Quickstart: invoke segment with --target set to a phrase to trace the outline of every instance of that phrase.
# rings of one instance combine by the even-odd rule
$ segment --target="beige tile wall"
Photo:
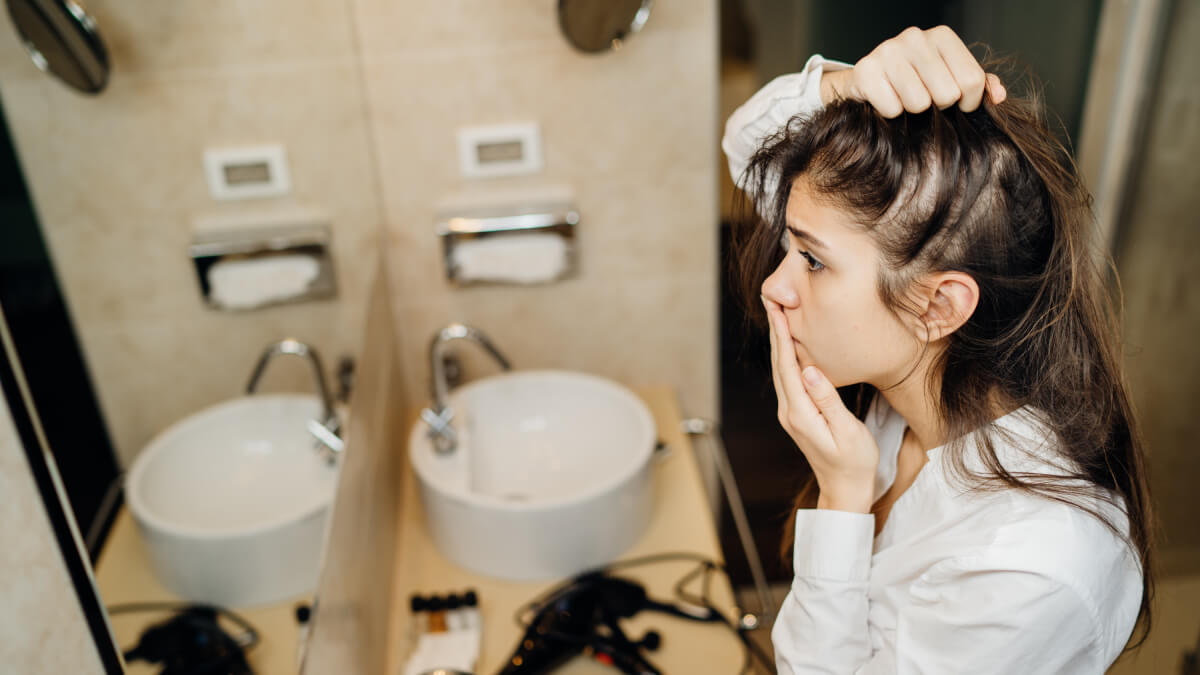
[[[188,412],[240,393],[258,353],[267,342],[289,335],[314,343],[330,361],[360,344],[369,266],[359,263],[378,249],[381,217],[368,146],[368,134],[348,4],[332,2],[218,3],[184,0],[169,2],[90,2],[116,65],[108,88],[98,97],[81,96],[36,71],[18,48],[7,14],[0,21],[0,94],[29,187],[115,444],[126,465],[153,435]],[[203,307],[187,252],[194,221],[246,215],[300,209],[324,213],[333,230],[333,248],[340,292],[338,300],[281,307],[248,314],[215,313]],[[201,163],[204,147],[277,142],[287,146],[293,186],[290,197],[249,202],[216,202],[209,197]],[[307,388],[307,369],[297,361],[268,374],[265,388]]]
[[[261,346],[288,333],[315,343],[328,357],[354,350],[361,335],[368,266],[361,263],[382,241],[387,249],[401,356],[407,363],[406,389],[411,398],[426,395],[425,342],[442,323],[465,320],[490,333],[520,368],[561,367],[593,371],[633,385],[664,382],[679,388],[687,414],[716,415],[717,24],[715,0],[657,4],[648,26],[619,52],[588,56],[573,51],[560,36],[552,0],[426,2],[379,0],[232,3],[228,2],[90,2],[116,64],[110,87],[98,97],[79,96],[34,70],[7,25],[0,29],[0,92],[25,173],[119,454],[127,464],[155,432],[194,409],[238,393]],[[195,220],[297,207],[324,212],[333,224],[339,299],[234,315],[203,309],[185,252]],[[451,196],[562,186],[574,193],[583,218],[580,228],[581,276],[570,282],[539,288],[449,289],[433,229],[434,203]],[[200,161],[203,147],[278,141],[287,145],[294,189],[286,199],[219,203],[209,199]],[[459,178],[454,158],[457,126],[513,121],[538,121],[544,134],[545,172],[530,177],[468,181]],[[267,377],[278,388],[306,386],[306,372],[297,364]]]
[[[584,56],[564,43],[549,0],[438,3],[425,12],[413,2],[357,0],[367,94],[377,142],[402,358],[406,364],[409,398],[424,400],[428,386],[427,341],[441,325],[456,320],[474,324],[492,337],[518,368],[573,368],[599,373],[629,384],[668,383],[679,389],[687,415],[716,413],[717,178],[716,173],[716,2],[658,2],[646,28],[618,52]],[[582,217],[579,234],[580,278],[546,287],[451,289],[445,282],[434,225],[435,204],[451,195],[525,190],[549,185],[564,186],[573,191]],[[454,131],[462,125],[536,121],[542,129],[545,170],[536,176],[472,181],[458,177]]]

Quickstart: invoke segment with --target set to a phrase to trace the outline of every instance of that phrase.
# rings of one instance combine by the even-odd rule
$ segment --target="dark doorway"
[[[0,108],[0,302],[35,409],[69,499],[74,516],[94,563],[97,558],[120,502],[119,476],[120,470],[91,383],[87,368],[17,159],[6,121]]]

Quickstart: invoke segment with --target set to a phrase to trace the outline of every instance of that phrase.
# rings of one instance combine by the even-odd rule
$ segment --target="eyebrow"
[[[806,241],[815,247],[829,251],[829,246],[822,241],[806,231],[802,230],[788,224],[787,229],[796,237]]]

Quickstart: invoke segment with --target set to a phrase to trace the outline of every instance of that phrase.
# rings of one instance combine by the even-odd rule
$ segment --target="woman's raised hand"
[[[880,453],[876,442],[865,425],[844,406],[834,386],[815,365],[803,368],[780,305],[764,297],[770,329],[771,355],[773,380],[778,399],[778,420],[810,463],[819,487],[818,508],[864,513],[869,513],[874,501],[874,481]]]
[[[956,33],[947,26],[938,26],[927,30],[911,27],[894,37],[883,42],[848,70],[828,70],[822,75],[821,96],[823,103],[828,104],[837,99],[850,99],[870,102],[884,117],[893,118],[905,111],[915,113],[925,111],[933,104],[942,110],[956,104],[967,113],[979,107],[985,94],[994,105],[1006,99],[1006,91],[996,75],[986,73]]]

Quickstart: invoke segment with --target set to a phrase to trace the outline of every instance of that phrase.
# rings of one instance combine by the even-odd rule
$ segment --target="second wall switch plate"
[[[224,200],[281,196],[289,193],[291,188],[286,153],[282,145],[261,145],[253,146],[207,149],[204,153],[205,172],[213,199]]]
[[[458,132],[458,151],[460,170],[463,176],[469,178],[505,176],[536,173],[542,170],[542,155],[540,131],[536,122],[460,128]]]

